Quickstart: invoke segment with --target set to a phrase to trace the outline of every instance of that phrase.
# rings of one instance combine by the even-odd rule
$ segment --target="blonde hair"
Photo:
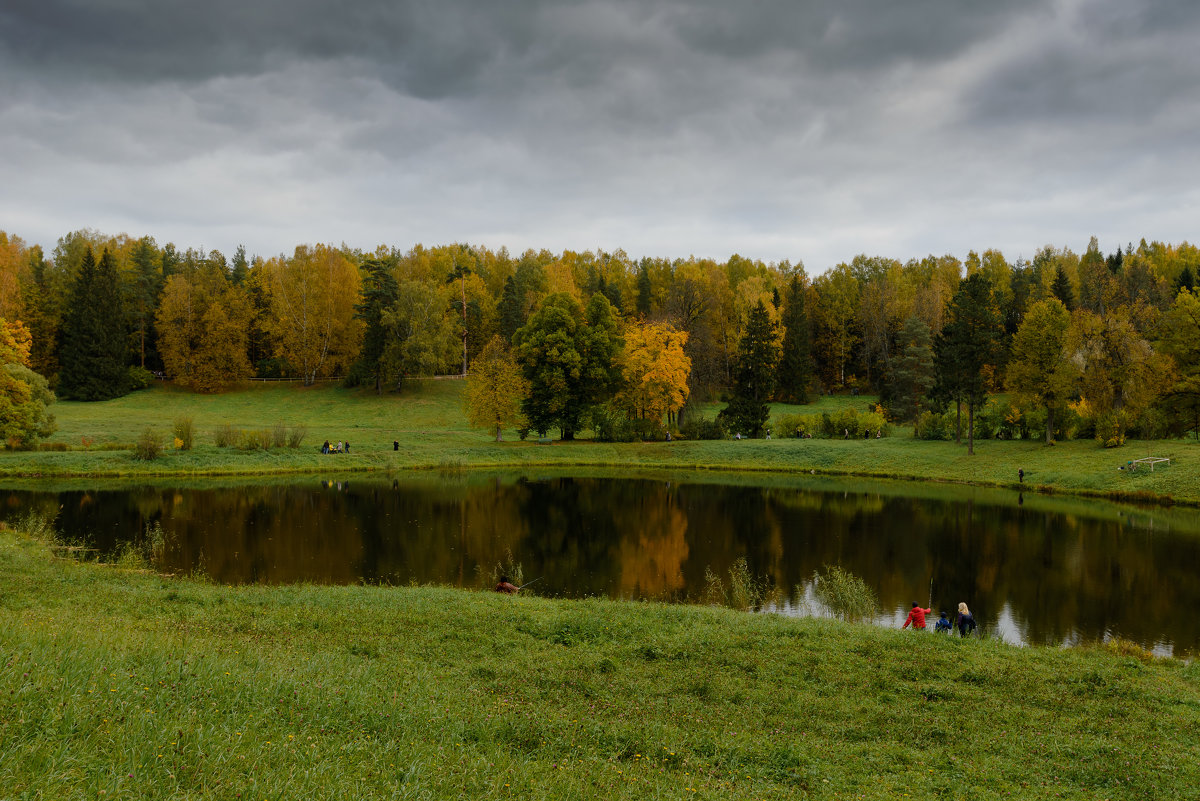
[[[965,602],[960,602],[958,606],[958,610],[959,614],[965,615],[969,615],[970,612]]]

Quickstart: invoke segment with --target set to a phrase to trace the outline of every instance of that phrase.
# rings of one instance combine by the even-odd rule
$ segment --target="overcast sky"
[[[461,0],[0,0],[0,228],[50,249],[63,233],[85,227],[232,253],[238,243],[265,257],[318,241],[362,247],[468,242],[493,248],[624,249],[631,255],[803,261],[812,275],[862,252],[902,258],[998,247],[1012,260],[1049,243],[1082,251],[1094,233],[1106,252],[1130,240],[1197,241],[1200,202],[1200,4],[1192,0],[745,0],[741,2]]]

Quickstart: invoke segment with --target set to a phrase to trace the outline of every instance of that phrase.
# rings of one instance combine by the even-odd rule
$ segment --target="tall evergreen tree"
[[[965,402],[968,409],[968,453],[973,455],[973,413],[986,402],[987,388],[982,369],[994,359],[1000,322],[990,302],[991,292],[990,281],[979,271],[962,281],[947,310],[948,320],[935,344],[935,362],[937,378],[934,391],[938,397],[955,402],[960,414],[956,428],[956,439],[961,442],[961,404]]]
[[[899,421],[912,421],[918,417],[927,401],[927,396],[935,381],[935,366],[930,327],[913,315],[907,319],[897,337],[897,356],[894,360],[889,388],[892,416]]]
[[[123,312],[115,261],[106,248],[98,265],[90,246],[86,252],[72,288],[62,327],[61,367],[58,386],[59,394],[67,398],[87,401],[109,399],[127,393],[128,387],[125,360],[126,350]]]
[[[364,274],[361,294],[361,302],[355,305],[355,318],[364,321],[365,327],[359,358],[350,371],[348,383],[354,384],[373,383],[377,394],[381,394],[383,385],[387,382],[386,370],[384,357],[388,342],[388,328],[383,322],[384,313],[395,305],[399,296],[399,286],[392,272],[394,265],[393,260],[373,258],[364,261],[362,268]]]
[[[1192,291],[1196,288],[1195,278],[1190,267],[1185,265],[1178,278],[1176,284],[1176,293],[1183,288]]]
[[[524,325],[522,310],[522,302],[519,296],[516,283],[513,276],[509,276],[505,281],[501,299],[498,305],[499,327],[501,337],[508,343],[512,342],[514,334]]]
[[[740,342],[731,400],[720,416],[726,420],[730,429],[756,438],[762,436],[769,414],[768,402],[774,393],[776,382],[776,370],[779,354],[775,343],[774,326],[761,299],[750,313],[743,337]]]
[[[652,287],[647,258],[643,259],[638,272],[637,283],[638,293],[636,307],[638,314],[645,318],[649,316],[651,310],[652,294]]]
[[[1055,278],[1052,284],[1051,291],[1054,297],[1061,301],[1068,311],[1072,311],[1076,307],[1074,292],[1070,282],[1062,266],[1058,265],[1056,268]]]
[[[28,273],[21,275],[20,280],[22,319],[29,329],[32,339],[29,367],[42,376],[51,376],[58,372],[58,354],[59,326],[53,292],[48,279],[46,263],[42,249],[38,246],[30,248]]]
[[[810,326],[806,305],[804,282],[799,275],[794,275],[789,286],[783,316],[784,333],[778,374],[779,396],[782,400],[795,403],[808,403],[807,391],[813,375]]]
[[[137,353],[139,366],[146,369],[149,353],[151,365],[155,364],[153,324],[158,303],[162,292],[161,263],[156,244],[152,237],[147,236],[140,239],[134,244],[131,255],[131,269],[126,292],[130,317],[133,350]]]
[[[232,259],[231,266],[231,281],[236,286],[242,286],[245,282],[249,275],[249,263],[246,256],[245,245],[239,244]]]

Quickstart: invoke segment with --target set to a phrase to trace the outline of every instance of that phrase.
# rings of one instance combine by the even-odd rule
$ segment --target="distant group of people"
[[[940,633],[949,633],[956,627],[963,638],[976,630],[977,624],[966,603],[960,601],[955,622],[951,623],[944,611],[940,613],[940,617],[935,626],[935,632]],[[911,625],[914,630],[926,630],[926,615],[932,613],[932,608],[922,608],[917,602],[913,602],[908,616],[901,628],[907,628]]]
[[[321,450],[321,454],[344,453],[349,453],[350,449],[350,444],[347,440],[346,442],[338,441],[334,446],[327,440],[323,444]]]

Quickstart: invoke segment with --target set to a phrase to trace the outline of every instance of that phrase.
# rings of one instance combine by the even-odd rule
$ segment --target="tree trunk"
[[[961,433],[961,400],[956,400],[956,444],[961,444],[962,440]]]
[[[499,425],[497,425],[496,430],[496,442],[502,442],[502,427]]]
[[[1046,444],[1048,445],[1053,442],[1054,419],[1054,409],[1048,405],[1047,410],[1046,435]]]
[[[974,455],[973,446],[973,420],[974,404],[969,402],[968,407],[968,455]]]

